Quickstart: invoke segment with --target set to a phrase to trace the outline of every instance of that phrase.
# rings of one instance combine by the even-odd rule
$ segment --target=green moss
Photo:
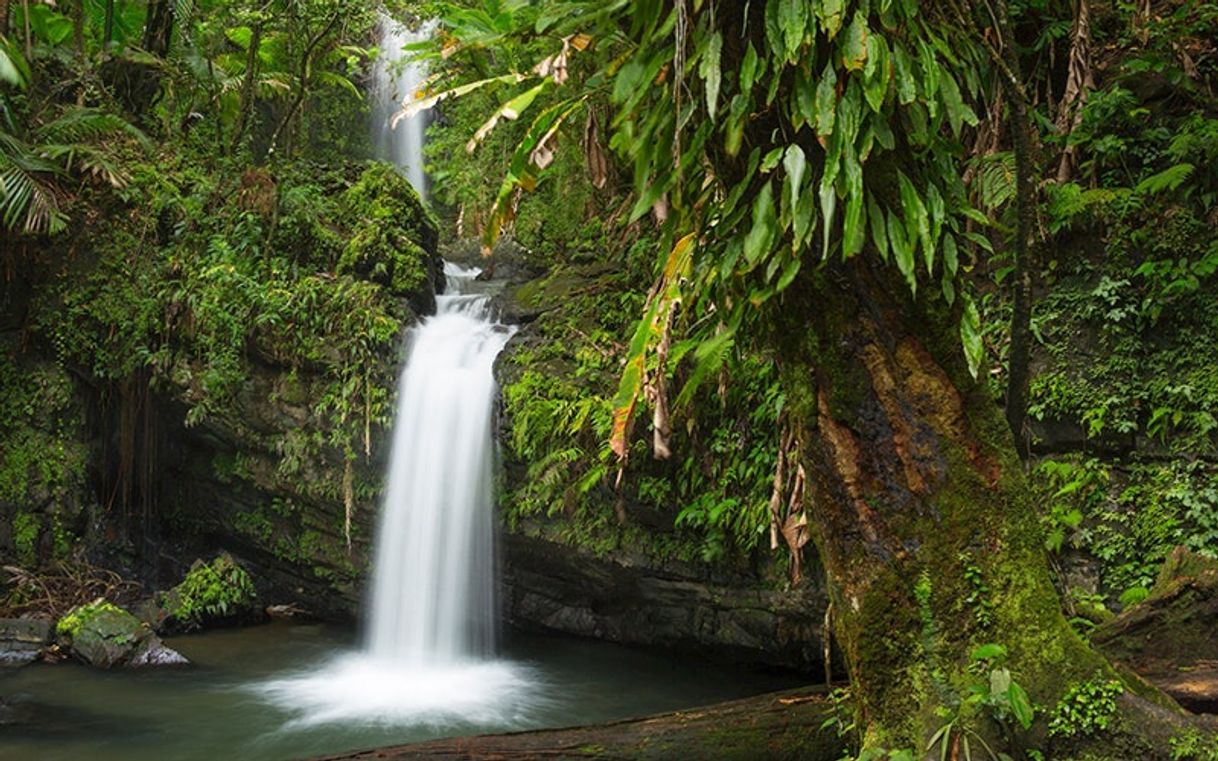
[[[31,567],[37,563],[37,542],[40,534],[41,524],[39,517],[31,513],[20,511],[14,515],[12,523],[12,536],[18,562],[24,566]]]
[[[360,228],[351,238],[344,249],[337,267],[338,274],[348,274],[377,283],[389,289],[392,294],[405,296],[416,294],[431,288],[430,256],[410,238],[406,231],[378,223],[370,223]]]
[[[56,625],[56,632],[60,635],[70,638],[74,637],[97,616],[104,613],[126,614],[121,608],[102,598],[99,598],[90,603],[74,608],[59,620]]]

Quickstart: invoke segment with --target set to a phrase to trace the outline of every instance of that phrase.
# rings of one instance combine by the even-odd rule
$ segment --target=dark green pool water
[[[0,718],[0,759],[202,760],[271,759],[296,758],[446,736],[591,723],[683,708],[792,686],[790,678],[667,658],[607,644],[557,637],[515,636],[507,643],[505,656],[529,671],[536,683],[533,698],[514,718],[494,724],[457,722],[426,726],[363,722],[347,719],[336,723],[308,724],[299,713],[273,703],[258,691],[261,685],[320,666],[357,647],[351,630],[327,625],[277,624],[170,639],[169,644],[189,658],[195,666],[180,670],[104,672],[69,663],[0,670],[0,693],[7,705]]]

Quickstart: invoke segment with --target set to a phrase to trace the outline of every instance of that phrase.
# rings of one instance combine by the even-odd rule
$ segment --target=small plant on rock
[[[1069,687],[1054,709],[1049,722],[1049,735],[1068,738],[1093,735],[1108,729],[1117,711],[1116,698],[1124,691],[1120,681],[1097,678]]]

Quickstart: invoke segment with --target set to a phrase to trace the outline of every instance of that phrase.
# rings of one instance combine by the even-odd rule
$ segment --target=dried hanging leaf
[[[584,132],[584,147],[590,182],[596,189],[603,189],[607,182],[608,172],[608,161],[599,139],[599,126],[594,112],[590,108]]]

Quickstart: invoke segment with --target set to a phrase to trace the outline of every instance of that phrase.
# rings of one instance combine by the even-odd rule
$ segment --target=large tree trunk
[[[175,3],[170,0],[154,0],[149,7],[147,19],[144,30],[142,44],[145,51],[162,58],[166,56],[170,47],[174,18],[173,8]]]
[[[985,643],[1000,643],[1010,652],[1005,663],[1038,703],[1051,707],[1070,685],[1095,678],[1116,678],[1116,671],[1072,630],[1064,618],[1050,577],[1039,525],[1010,430],[984,388],[969,378],[950,315],[940,304],[912,303],[906,288],[863,256],[805,278],[784,302],[775,348],[807,478],[806,507],[829,583],[837,636],[850,673],[865,747],[925,749],[930,736],[947,721],[936,713],[978,677],[969,673],[971,649]],[[1130,697],[1131,713],[1155,710]]]

